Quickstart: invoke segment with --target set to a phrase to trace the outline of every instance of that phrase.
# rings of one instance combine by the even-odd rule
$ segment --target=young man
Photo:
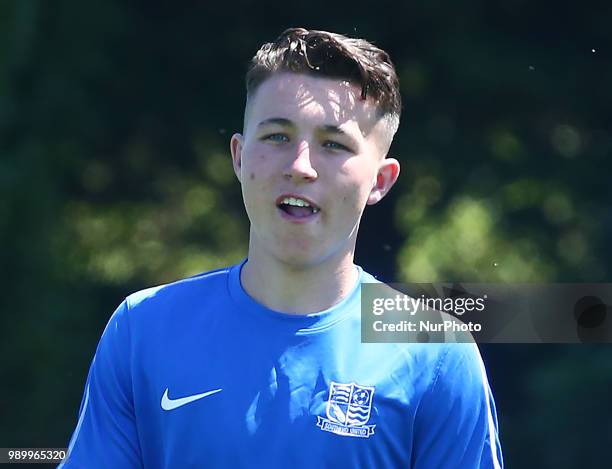
[[[243,134],[234,134],[230,144],[234,170],[241,185],[246,209],[251,223],[248,258],[240,264],[130,295],[118,308],[105,329],[90,370],[77,424],[64,467],[122,467],[171,468],[193,467],[338,468],[498,468],[502,466],[494,404],[480,356],[474,344],[362,344],[360,338],[360,284],[377,281],[353,263],[357,232],[364,207],[379,202],[391,188],[399,175],[399,162],[386,156],[398,125],[401,105],[396,74],[388,55],[368,42],[326,32],[291,29],[258,51],[247,74],[247,98]]]

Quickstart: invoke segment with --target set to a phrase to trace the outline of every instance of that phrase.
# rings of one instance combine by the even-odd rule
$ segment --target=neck
[[[261,304],[273,310],[296,314],[306,314],[322,311],[329,308],[338,303],[352,291],[357,281],[358,272],[353,262],[354,256],[354,248],[328,258],[321,262],[314,265],[297,265],[284,262],[264,251],[256,249],[250,242],[249,257],[247,263],[243,266],[241,274],[241,284],[248,294]]]

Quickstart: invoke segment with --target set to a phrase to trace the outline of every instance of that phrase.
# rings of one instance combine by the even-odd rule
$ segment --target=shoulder
[[[436,358],[435,373],[430,389],[431,391],[456,389],[468,394],[472,392],[480,395],[487,383],[485,368],[478,348],[475,343],[446,343],[440,345]]]
[[[135,292],[126,297],[125,304],[127,309],[133,311],[154,310],[178,303],[184,302],[188,303],[196,299],[201,300],[215,296],[219,297],[228,296],[228,277],[232,266],[228,266],[199,274],[170,283],[152,287]]]
[[[132,350],[148,350],[167,340],[184,340],[186,336],[204,330],[221,317],[232,305],[228,284],[230,272],[233,266],[229,266],[200,274],[174,282],[141,290],[127,296],[111,316],[102,337],[103,341]]]
[[[458,343],[397,343],[388,345],[395,349],[395,356],[401,355],[403,366],[408,372],[414,391],[423,398],[429,398],[433,395],[448,395],[457,393],[476,394],[483,391],[483,381],[487,382],[481,358],[476,344]]]
[[[233,266],[229,266],[200,274],[174,282],[141,290],[127,296],[115,311],[109,320],[105,332],[109,332],[109,329],[122,329],[130,336],[137,336],[154,338],[176,324],[186,327],[201,319],[210,319],[210,312],[225,310],[231,302],[230,297],[228,283],[229,274]]]
[[[396,356],[402,356],[408,367],[414,370],[420,370],[421,382],[424,386],[423,391],[446,385],[451,381],[482,388],[482,384],[486,379],[485,371],[479,350],[471,335],[462,335],[446,332],[429,332],[424,336],[429,337],[429,341],[424,343],[420,341],[422,334],[415,332],[403,331],[398,333],[386,332],[386,336],[398,340],[382,345]],[[362,308],[364,303],[371,307],[374,299],[381,300],[393,300],[398,296],[406,296],[406,294],[394,288],[393,284],[387,284],[364,271],[361,278],[362,288],[361,294]],[[421,307],[410,315],[411,322],[415,323],[425,321],[437,324],[448,320],[457,321],[452,315],[432,310],[425,310]],[[387,310],[384,316],[390,322],[406,318],[406,314],[402,311],[393,315],[396,311]],[[383,316],[374,316],[378,319]]]

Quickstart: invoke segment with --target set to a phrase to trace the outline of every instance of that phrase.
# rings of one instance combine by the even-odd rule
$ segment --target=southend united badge
[[[370,417],[373,397],[375,388],[373,387],[361,386],[354,383],[346,384],[330,382],[329,396],[326,409],[327,418],[317,416],[317,425],[321,430],[334,433],[339,435],[366,438],[373,434],[376,425],[366,425]]]

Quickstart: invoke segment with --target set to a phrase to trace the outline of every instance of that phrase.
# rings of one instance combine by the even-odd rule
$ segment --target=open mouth
[[[295,219],[306,219],[317,214],[321,210],[315,204],[302,198],[296,197],[286,196],[280,198],[277,202],[277,206],[279,210],[289,217]]]

